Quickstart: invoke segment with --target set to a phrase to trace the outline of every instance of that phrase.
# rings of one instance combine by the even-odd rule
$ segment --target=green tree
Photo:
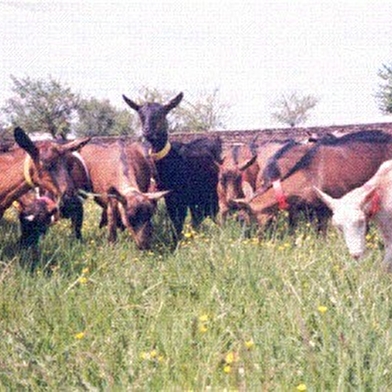
[[[11,126],[7,126],[0,118],[0,144],[7,144],[5,145],[13,144],[15,140],[14,139],[13,133],[13,129]],[[1,151],[1,146],[0,149]]]
[[[192,103],[187,100],[186,94],[179,106],[169,113],[168,117],[170,124],[170,132],[188,132],[193,133],[211,131],[225,128],[229,113],[230,105],[226,103],[222,103],[219,94],[219,89],[215,89],[212,93],[208,92],[202,92],[196,102]],[[139,91],[140,103],[147,102],[154,102],[165,103],[178,94],[178,91],[165,91],[161,92],[156,89],[151,89],[144,87]]]
[[[75,127],[75,134],[79,136],[114,136],[129,135],[134,133],[135,125],[134,127],[135,119],[133,113],[126,109],[120,110],[111,105],[109,99],[99,100],[95,98],[88,99],[82,99],[78,108],[78,121]]]
[[[385,65],[385,63],[379,71],[378,70],[378,75],[382,80],[379,87],[380,89],[376,95],[376,99],[378,100],[379,107],[382,113],[387,114],[392,114],[392,65]]]
[[[71,131],[73,123],[76,117],[76,112],[79,102],[79,96],[73,93],[69,87],[62,86],[60,82],[51,77],[47,80],[41,79],[32,79],[28,77],[20,79],[11,75],[13,83],[12,89],[14,96],[7,100],[5,106],[1,109],[11,124],[20,126],[30,133],[35,132],[47,132],[53,136],[59,135],[64,137]]]
[[[288,94],[282,94],[281,97],[272,105],[275,109],[271,116],[275,121],[294,127],[304,123],[308,120],[311,111],[317,104],[319,100],[315,96],[311,95],[300,95],[296,92],[292,92]]]

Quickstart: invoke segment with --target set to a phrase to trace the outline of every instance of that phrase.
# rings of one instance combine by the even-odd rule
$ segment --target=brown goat
[[[147,249],[151,247],[152,231],[152,219],[156,206],[156,201],[169,192],[149,192],[152,170],[151,162],[146,155],[143,146],[139,143],[133,143],[126,147],[120,139],[118,142],[110,145],[91,144],[82,150],[81,154],[88,168],[96,201],[103,209],[103,217],[101,224],[107,219],[110,243],[117,239],[116,229],[120,222],[130,233],[139,249]]]
[[[242,190],[242,185],[245,180],[254,187],[259,168],[256,162],[257,156],[256,146],[252,145],[239,145],[233,146],[223,158],[222,162],[219,166],[219,173],[217,189],[219,204],[219,213],[221,223],[224,223],[229,213],[235,210],[235,206],[232,201],[236,199],[244,197]]]
[[[89,142],[90,138],[86,138],[70,142],[60,145],[52,141],[46,141],[34,143],[21,128],[16,128],[14,132],[14,136],[17,143],[21,148],[12,148],[8,151],[0,154],[0,166],[2,169],[0,172],[0,217],[2,217],[4,212],[13,202],[33,188],[38,187],[44,192],[50,193],[55,201],[59,203],[64,195],[73,196],[75,191],[67,169],[67,163],[65,157],[71,152],[79,149]]]
[[[336,198],[340,197],[351,190],[361,185],[373,176],[382,162],[392,158],[392,136],[379,131],[363,131],[346,135],[340,138],[329,138],[318,142],[297,162],[281,180],[274,181],[273,186],[269,188],[263,193],[254,195],[250,186],[245,186],[244,192],[246,196],[245,200],[236,200],[244,208],[258,221],[259,225],[264,226],[276,213],[280,208],[284,207],[291,211],[312,209],[315,213],[318,220],[318,229],[325,232],[327,220],[331,214],[327,207],[319,198],[314,186]]]

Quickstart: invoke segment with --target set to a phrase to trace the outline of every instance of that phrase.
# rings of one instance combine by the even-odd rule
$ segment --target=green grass
[[[371,231],[369,256],[360,263],[352,261],[341,238],[332,229],[325,240],[317,237],[310,226],[305,223],[290,237],[283,219],[278,225],[277,233],[260,242],[256,237],[244,238],[235,221],[221,229],[208,220],[197,234],[187,228],[186,237],[173,253],[164,242],[168,237],[161,215],[157,219],[157,238],[153,251],[139,252],[125,233],[120,234],[118,244],[108,245],[106,230],[98,230],[99,210],[88,201],[83,244],[73,241],[68,221],[63,222],[52,228],[41,243],[41,255],[35,272],[22,265],[15,245],[18,234],[14,213],[10,210],[1,223],[0,278],[0,390],[132,390],[139,391],[184,390],[297,391],[384,391],[392,389],[392,279],[381,270],[382,249],[375,231]]]

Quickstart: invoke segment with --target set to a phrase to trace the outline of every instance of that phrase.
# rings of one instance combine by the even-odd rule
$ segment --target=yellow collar
[[[150,149],[149,153],[151,157],[154,161],[158,161],[166,157],[169,152],[171,148],[171,145],[169,141],[168,140],[164,148],[158,152],[157,153],[153,153]]]
[[[24,162],[24,178],[27,184],[32,188],[36,187],[35,186],[30,173],[31,162],[32,160],[30,156],[28,155],[27,155]]]

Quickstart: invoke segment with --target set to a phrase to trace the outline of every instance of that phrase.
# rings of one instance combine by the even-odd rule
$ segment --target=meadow
[[[245,236],[240,225],[232,221],[222,228],[207,220],[197,233],[187,226],[184,238],[174,252],[166,243],[168,227],[161,212],[156,219],[156,235],[154,249],[146,252],[138,251],[126,233],[121,234],[116,244],[108,245],[106,231],[98,229],[99,211],[92,201],[87,201],[83,243],[73,241],[68,221],[63,221],[53,227],[41,242],[41,254],[34,272],[28,266],[29,255],[16,251],[18,228],[15,211],[9,210],[0,224],[0,390],[59,391],[209,391],[386,391],[392,389],[392,278],[381,269],[382,246],[373,227],[368,234],[368,255],[361,263],[351,259],[341,237],[331,227],[326,238],[317,237],[312,227],[304,221],[294,234],[289,234],[284,216],[279,219],[276,230],[266,234],[262,241],[254,234]]]

